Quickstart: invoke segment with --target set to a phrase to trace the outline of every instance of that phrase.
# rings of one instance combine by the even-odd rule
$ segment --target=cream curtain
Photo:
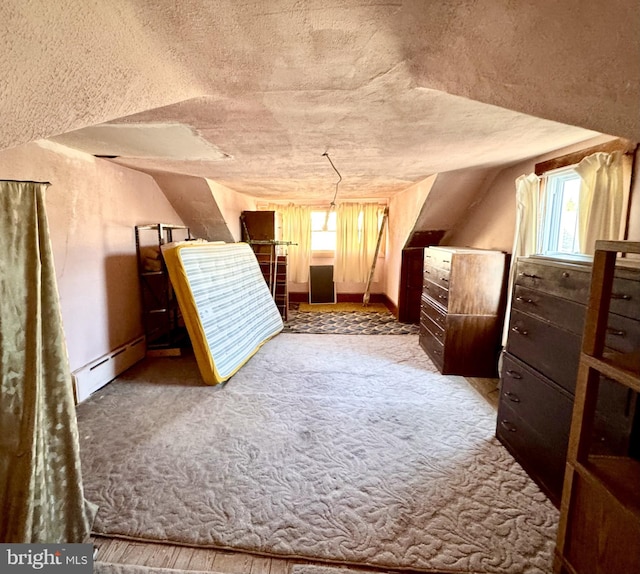
[[[45,184],[0,181],[0,368],[2,379],[0,390],[0,489],[2,516],[0,523],[0,538],[3,542],[42,543],[82,542],[87,539],[95,509],[85,503],[81,478],[77,429],[72,384],[64,337],[44,203]]]
[[[523,175],[516,179],[516,217],[514,239],[507,292],[507,315],[505,319],[502,342],[503,346],[506,345],[508,332],[509,314],[511,303],[513,286],[515,279],[515,264],[517,257],[531,255],[540,252],[540,243],[541,239],[539,231],[541,214],[540,180],[538,176],[533,174]]]
[[[334,278],[336,282],[366,282],[373,262],[379,229],[379,217],[381,209],[378,204],[342,203],[337,208],[336,259],[335,258]]]
[[[280,213],[282,218],[282,241],[290,241],[295,244],[287,246],[288,278],[289,282],[304,283],[309,280],[309,270],[311,251],[311,207],[291,204],[285,206],[271,204],[268,209]]]
[[[584,158],[575,168],[581,179],[578,221],[578,235],[580,246],[580,252],[593,255],[596,239],[615,240],[619,239],[624,200],[624,184],[622,158],[622,153],[616,152],[611,154],[603,153],[597,153]]]

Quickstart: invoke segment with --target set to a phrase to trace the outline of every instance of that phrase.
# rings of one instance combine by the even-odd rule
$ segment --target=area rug
[[[417,336],[354,336],[281,334],[268,342],[225,386],[202,386],[195,361],[189,357],[155,359],[143,362],[78,406],[85,497],[100,506],[95,525],[95,534],[242,551],[352,565],[436,572],[521,574],[550,572],[558,512],[494,436],[496,412],[460,377],[439,375],[419,346]]]
[[[323,334],[368,335],[392,335],[419,334],[419,325],[400,323],[388,309],[377,307],[371,308],[361,308],[357,311],[353,310],[325,311],[321,312],[290,309],[283,332],[288,333]]]
[[[179,570],[135,565],[108,563],[98,561],[94,563],[93,573],[96,574],[213,574],[209,572],[188,570]]]
[[[389,312],[389,309],[382,303],[370,303],[365,306],[362,302],[344,302],[320,304],[314,304],[302,302],[297,305],[298,310],[305,312],[339,312]]]

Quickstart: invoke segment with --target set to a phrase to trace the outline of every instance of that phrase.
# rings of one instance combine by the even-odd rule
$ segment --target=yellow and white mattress
[[[182,242],[162,246],[163,254],[169,274],[193,347],[199,369],[205,382],[212,385],[225,381],[235,374],[264,343],[284,329],[282,319],[265,281],[253,251],[247,243],[229,243]]]

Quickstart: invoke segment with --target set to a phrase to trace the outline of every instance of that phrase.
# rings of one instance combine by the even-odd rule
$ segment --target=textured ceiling
[[[148,171],[168,171],[210,178],[236,191],[263,198],[318,199],[332,195],[337,176],[323,153],[327,151],[343,178],[339,188],[340,197],[387,197],[435,173],[473,166],[506,163],[552,150],[595,135],[590,132],[435,91],[408,87],[397,71],[363,89],[344,91],[269,93],[249,93],[233,98],[203,98],[148,112],[126,119],[133,123],[103,126],[112,138],[107,143],[96,128],[83,129],[52,139],[94,154],[119,156],[118,163]],[[173,139],[174,133],[164,128],[164,121],[193,127],[199,138],[206,140],[222,153],[212,160],[200,158],[187,159],[189,142]],[[165,155],[153,157],[141,151],[127,154],[129,131],[140,121],[140,130],[155,135],[147,141],[149,148],[173,150]],[[122,133],[122,146],[114,141],[118,131]],[[149,129],[152,122],[159,122],[156,130]],[[158,137],[168,138],[159,146]]]
[[[344,178],[339,190],[342,197],[386,197],[436,172],[506,163],[541,154],[592,137],[595,131],[640,140],[640,42],[636,2],[621,0],[594,2],[540,0],[535,2],[453,0],[449,2],[367,0],[327,3],[316,0],[228,1],[183,0],[179,3],[142,0],[27,2],[11,0],[0,5],[0,22],[7,28],[0,38],[0,109],[5,120],[0,138],[0,149],[44,137],[99,155],[120,156],[114,161],[151,172],[164,171],[207,177],[233,189],[259,197],[327,198],[337,177],[322,154],[327,150]]]

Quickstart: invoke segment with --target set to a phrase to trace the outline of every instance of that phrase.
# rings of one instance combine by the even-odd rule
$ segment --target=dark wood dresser
[[[517,259],[515,281],[512,296],[508,338],[502,362],[500,394],[496,435],[557,506],[561,497],[573,402],[592,267],[588,262],[576,263],[535,256]],[[599,387],[598,405],[592,439],[594,451],[604,454],[621,454],[638,451],[638,417],[636,413],[636,394],[602,377]],[[605,345],[609,351],[621,356],[631,356],[640,352],[640,269],[618,267],[616,272]]]
[[[420,332],[419,342],[441,373],[467,376],[488,377],[497,375],[500,330],[502,322],[506,260],[506,255],[498,251],[453,247],[429,247],[425,249],[423,270],[424,276],[421,303]]]

